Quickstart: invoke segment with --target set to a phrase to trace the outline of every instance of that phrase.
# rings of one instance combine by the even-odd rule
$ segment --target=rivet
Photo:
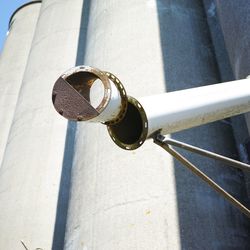
[[[53,104],[54,104],[56,97],[57,93],[55,92],[53,92],[52,95],[52,100]]]
[[[77,119],[78,121],[82,121],[83,120],[83,116],[79,115],[78,114]]]

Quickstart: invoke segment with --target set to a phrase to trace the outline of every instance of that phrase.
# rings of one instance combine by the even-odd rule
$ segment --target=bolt
[[[55,92],[53,92],[52,95],[52,100],[53,104],[54,104],[56,97],[57,93]]]
[[[77,118],[78,121],[83,121],[84,117],[82,115],[78,115]]]

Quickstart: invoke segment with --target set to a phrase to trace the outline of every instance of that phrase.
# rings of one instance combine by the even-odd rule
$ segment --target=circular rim
[[[111,85],[108,77],[105,73],[98,69],[90,66],[77,66],[79,67],[74,67],[66,71],[61,77],[66,81],[67,81],[67,77],[68,77],[79,72],[85,72],[90,73],[96,76],[96,78],[100,79],[102,83],[104,86],[104,94],[103,98],[101,102],[96,109],[98,113],[101,113],[107,106],[110,100],[111,94],[112,94]]]
[[[114,84],[118,90],[120,94],[121,98],[121,109],[118,115],[115,119],[104,123],[106,125],[112,125],[117,123],[121,121],[124,117],[125,116],[128,104],[128,99],[125,88],[121,82],[116,76],[109,72],[104,72],[107,76]]]
[[[109,134],[111,138],[115,143],[117,145],[122,148],[126,150],[134,150],[140,147],[145,141],[147,137],[148,133],[148,120],[145,112],[142,106],[139,102],[139,101],[134,98],[130,96],[128,96],[128,103],[130,103],[134,105],[137,109],[140,114],[142,121],[143,125],[143,129],[141,134],[138,140],[132,144],[127,144],[120,141],[112,131],[112,125],[108,125],[107,127]]]

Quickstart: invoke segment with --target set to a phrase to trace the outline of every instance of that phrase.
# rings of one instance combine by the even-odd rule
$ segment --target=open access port
[[[71,74],[73,75],[67,76],[65,80],[80,94],[95,108],[97,108],[104,102],[105,96],[105,88],[103,83],[101,79],[96,75],[92,73],[86,72],[80,72],[82,71]]]
[[[144,110],[139,102],[135,98],[128,96],[128,105],[126,113],[123,119],[118,123],[113,125],[109,125],[108,128],[109,133],[113,141],[119,146],[124,149],[129,150],[133,150],[141,146],[147,137],[148,127],[148,123],[146,115]]]
[[[81,66],[69,70],[59,77],[55,83],[52,94],[52,101],[54,106],[58,113],[67,119],[75,121],[85,121],[93,119],[99,116],[100,113],[105,109],[109,102],[111,93],[111,86],[108,77],[104,73],[97,69],[90,67]]]

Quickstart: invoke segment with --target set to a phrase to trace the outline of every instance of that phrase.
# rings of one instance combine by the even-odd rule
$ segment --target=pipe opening
[[[103,84],[101,80],[100,79],[96,79],[93,83],[90,89],[90,95],[89,93],[90,99],[90,104],[95,108],[97,108],[101,102],[105,95],[105,89]]]
[[[93,119],[100,115],[107,106],[109,102],[111,94],[111,86],[108,77],[101,71],[92,67],[84,66],[73,68],[64,73],[61,77],[59,77],[55,83],[52,94],[52,101],[54,106],[58,113],[67,119],[75,121],[85,121]]]
[[[132,97],[128,97],[128,105],[126,113],[124,117],[121,121],[116,124],[108,126],[108,130],[111,137],[114,142],[119,146],[124,149],[131,150],[135,149],[141,146],[145,140],[147,136],[148,126],[146,115],[142,107],[138,101]]]
[[[105,98],[105,88],[103,83],[100,78],[96,75],[92,73],[86,72],[76,72],[65,79],[75,90],[89,102],[91,106],[97,109],[101,106]]]

